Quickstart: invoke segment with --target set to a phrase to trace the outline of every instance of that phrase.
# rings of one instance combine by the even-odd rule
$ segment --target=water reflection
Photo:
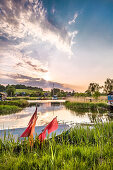
[[[105,114],[99,113],[93,113],[89,111],[83,110],[71,111],[65,108],[65,106],[61,103],[55,103],[48,102],[44,103],[40,103],[38,107],[38,118],[36,126],[43,126],[47,124],[56,116],[57,116],[58,122],[62,124],[66,124],[70,125],[78,123],[81,124],[89,124],[99,121],[104,121],[102,122],[108,121],[112,120],[111,119],[108,113],[103,113]],[[32,107],[27,107],[18,113],[9,115],[0,116],[0,129],[8,129],[23,128],[27,127],[28,122],[35,110],[35,106],[30,106]]]

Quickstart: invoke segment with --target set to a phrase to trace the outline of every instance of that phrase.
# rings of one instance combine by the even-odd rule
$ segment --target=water
[[[104,121],[109,121],[109,118],[108,113],[103,114],[93,113],[79,113],[68,110],[65,107],[62,103],[56,103],[47,102],[43,103],[39,103],[38,112],[38,117],[35,130],[37,132],[35,133],[40,133],[43,128],[55,117],[57,116],[58,124],[59,122],[59,127],[57,131],[56,132],[57,134],[61,133],[65,128],[65,130],[67,129],[71,126],[75,124],[80,124],[84,125],[88,124],[90,125],[94,123],[96,121],[101,121],[106,122]],[[9,128],[10,130],[8,131],[10,131],[14,134],[19,136],[25,129],[31,117],[34,112],[36,107],[34,106],[30,106],[32,107],[27,107],[25,108],[21,111],[17,113],[9,115],[0,116],[0,134],[3,134],[3,132],[5,129],[7,133]]]

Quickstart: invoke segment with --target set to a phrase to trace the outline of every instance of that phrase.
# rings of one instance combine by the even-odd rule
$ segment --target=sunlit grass
[[[38,92],[38,90],[30,89],[16,89],[16,93],[20,93],[24,92],[30,94]]]
[[[0,115],[11,114],[11,113],[15,113],[22,110],[23,109],[17,106],[11,105],[13,106],[5,105],[0,105]]]
[[[13,101],[0,101],[0,115],[8,114],[15,113],[21,110],[23,110],[21,109],[25,107],[30,105],[29,104],[26,100],[13,100],[15,101],[11,100]]]
[[[80,111],[83,112],[81,111],[86,112],[96,112],[99,113],[97,112],[101,113],[105,112],[109,109],[109,105],[108,107],[107,103],[100,103],[86,102],[74,102],[66,101],[64,104],[66,107],[67,108],[74,111],[78,111],[76,112]]]
[[[25,139],[24,141],[19,142],[19,140],[15,141],[13,137],[9,136],[8,140],[6,137],[5,138],[0,140],[0,148],[1,152],[0,159],[0,169],[82,169],[80,170],[87,169],[112,169],[113,167],[113,122],[109,122],[111,123],[100,124],[96,124],[92,129],[87,127],[86,129],[85,129],[81,127],[76,127],[67,132],[64,132],[63,134],[56,137],[54,135],[51,139],[47,139],[44,143],[40,144],[40,143],[37,138],[37,136],[34,140],[34,146],[30,147],[29,143],[29,139]]]
[[[4,101],[0,101],[0,105],[13,105],[21,107],[25,107],[29,105],[30,104],[26,101],[28,100],[20,99],[22,100],[18,100]]]

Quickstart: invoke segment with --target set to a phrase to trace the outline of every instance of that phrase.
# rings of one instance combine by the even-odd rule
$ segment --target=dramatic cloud
[[[74,38],[78,31],[71,32],[67,31],[64,26],[61,27],[48,20],[47,14],[47,10],[43,6],[42,2],[37,0],[20,0],[22,1],[14,0],[1,0],[0,3],[0,53],[1,71],[5,74],[1,74],[1,78],[6,75],[16,74],[24,74],[25,76],[29,76],[33,78],[37,78],[36,77],[48,79],[49,72],[48,67],[49,59],[48,61],[49,56],[56,56],[58,52],[60,55],[71,56],[73,53],[71,49],[74,42]],[[55,13],[55,9],[53,7],[52,11],[53,15]]]
[[[49,44],[54,45],[59,50],[72,54],[71,48],[71,44],[72,38],[68,33],[65,28],[61,28],[59,29],[54,25],[48,21],[46,15],[46,11],[43,7],[42,3],[38,1],[20,1],[6,0],[5,2],[1,0],[0,10],[1,8],[0,17],[1,17],[0,24],[0,33],[3,38],[9,40],[14,41],[20,44],[20,47],[22,42],[22,47],[24,46],[22,41],[26,42],[27,41],[31,42],[31,40],[36,42],[38,43],[39,41],[51,43]]]
[[[9,76],[8,74],[6,78],[5,76],[3,80],[5,83],[7,77],[11,83],[11,80],[13,80],[13,83],[16,84],[20,83],[28,86],[40,87],[45,89],[49,89],[53,88],[53,82],[56,89],[57,88],[58,88],[69,91],[73,89],[69,88],[68,89],[68,85],[63,84],[51,81],[47,81],[42,78],[35,78],[28,76],[20,74],[16,74],[12,75],[9,74]]]
[[[42,2],[38,0],[20,0],[22,1],[16,0],[0,0],[0,61],[1,65],[0,69],[1,79],[1,83],[5,84],[10,83],[16,83],[20,82],[35,86],[40,86],[45,87],[49,85],[51,87],[52,81],[47,82],[46,80],[51,80],[50,76],[49,67],[50,63],[49,59],[52,55],[53,58],[58,57],[58,53],[62,57],[68,57],[73,55],[72,49],[71,49],[74,42],[75,35],[77,34],[77,31],[69,32],[64,25],[59,25],[48,19],[48,12],[43,6]],[[51,13],[54,18],[55,14],[55,9],[53,6]],[[63,87],[61,84],[57,84],[58,88]],[[19,75],[16,77],[13,75]]]

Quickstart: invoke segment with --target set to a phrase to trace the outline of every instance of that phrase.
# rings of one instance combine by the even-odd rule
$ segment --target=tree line
[[[51,97],[55,95],[58,95],[56,96],[61,97],[74,96],[75,92],[74,91],[72,92],[65,91],[57,88],[51,89],[51,91],[45,91],[41,88],[37,87],[27,86],[19,84],[15,85],[9,85],[9,83],[6,87],[0,84],[0,92],[6,92],[8,96],[10,96],[11,97],[16,95],[17,96],[23,96],[38,97]],[[22,92],[16,92],[16,89],[22,89]],[[28,91],[25,90],[27,89]]]
[[[97,83],[90,83],[87,90],[83,93],[79,93],[77,92],[76,91],[75,96],[80,97],[80,96],[85,97],[90,97],[91,96],[95,98],[99,98],[98,97],[103,95],[103,96],[108,94],[112,92],[113,90],[113,79],[107,78],[106,81],[105,81],[103,86],[101,86]]]
[[[58,97],[75,96],[91,96],[95,97],[95,98],[100,96],[101,95],[106,95],[112,92],[113,90],[113,79],[107,78],[106,81],[105,81],[103,86],[101,86],[97,83],[90,83],[87,90],[83,93],[79,93],[74,91],[70,92],[65,91],[57,88],[51,89],[51,91],[45,91],[41,88],[37,87],[27,86],[21,84],[13,85],[9,85],[9,84],[6,86],[0,84],[0,92],[7,92],[8,96],[14,96],[16,92],[16,89],[24,89],[33,90],[35,91],[29,94],[30,93],[23,93],[24,91],[17,94],[21,96],[21,95],[25,95],[25,96],[29,95],[30,97],[45,96],[52,97],[50,96],[57,95]]]

